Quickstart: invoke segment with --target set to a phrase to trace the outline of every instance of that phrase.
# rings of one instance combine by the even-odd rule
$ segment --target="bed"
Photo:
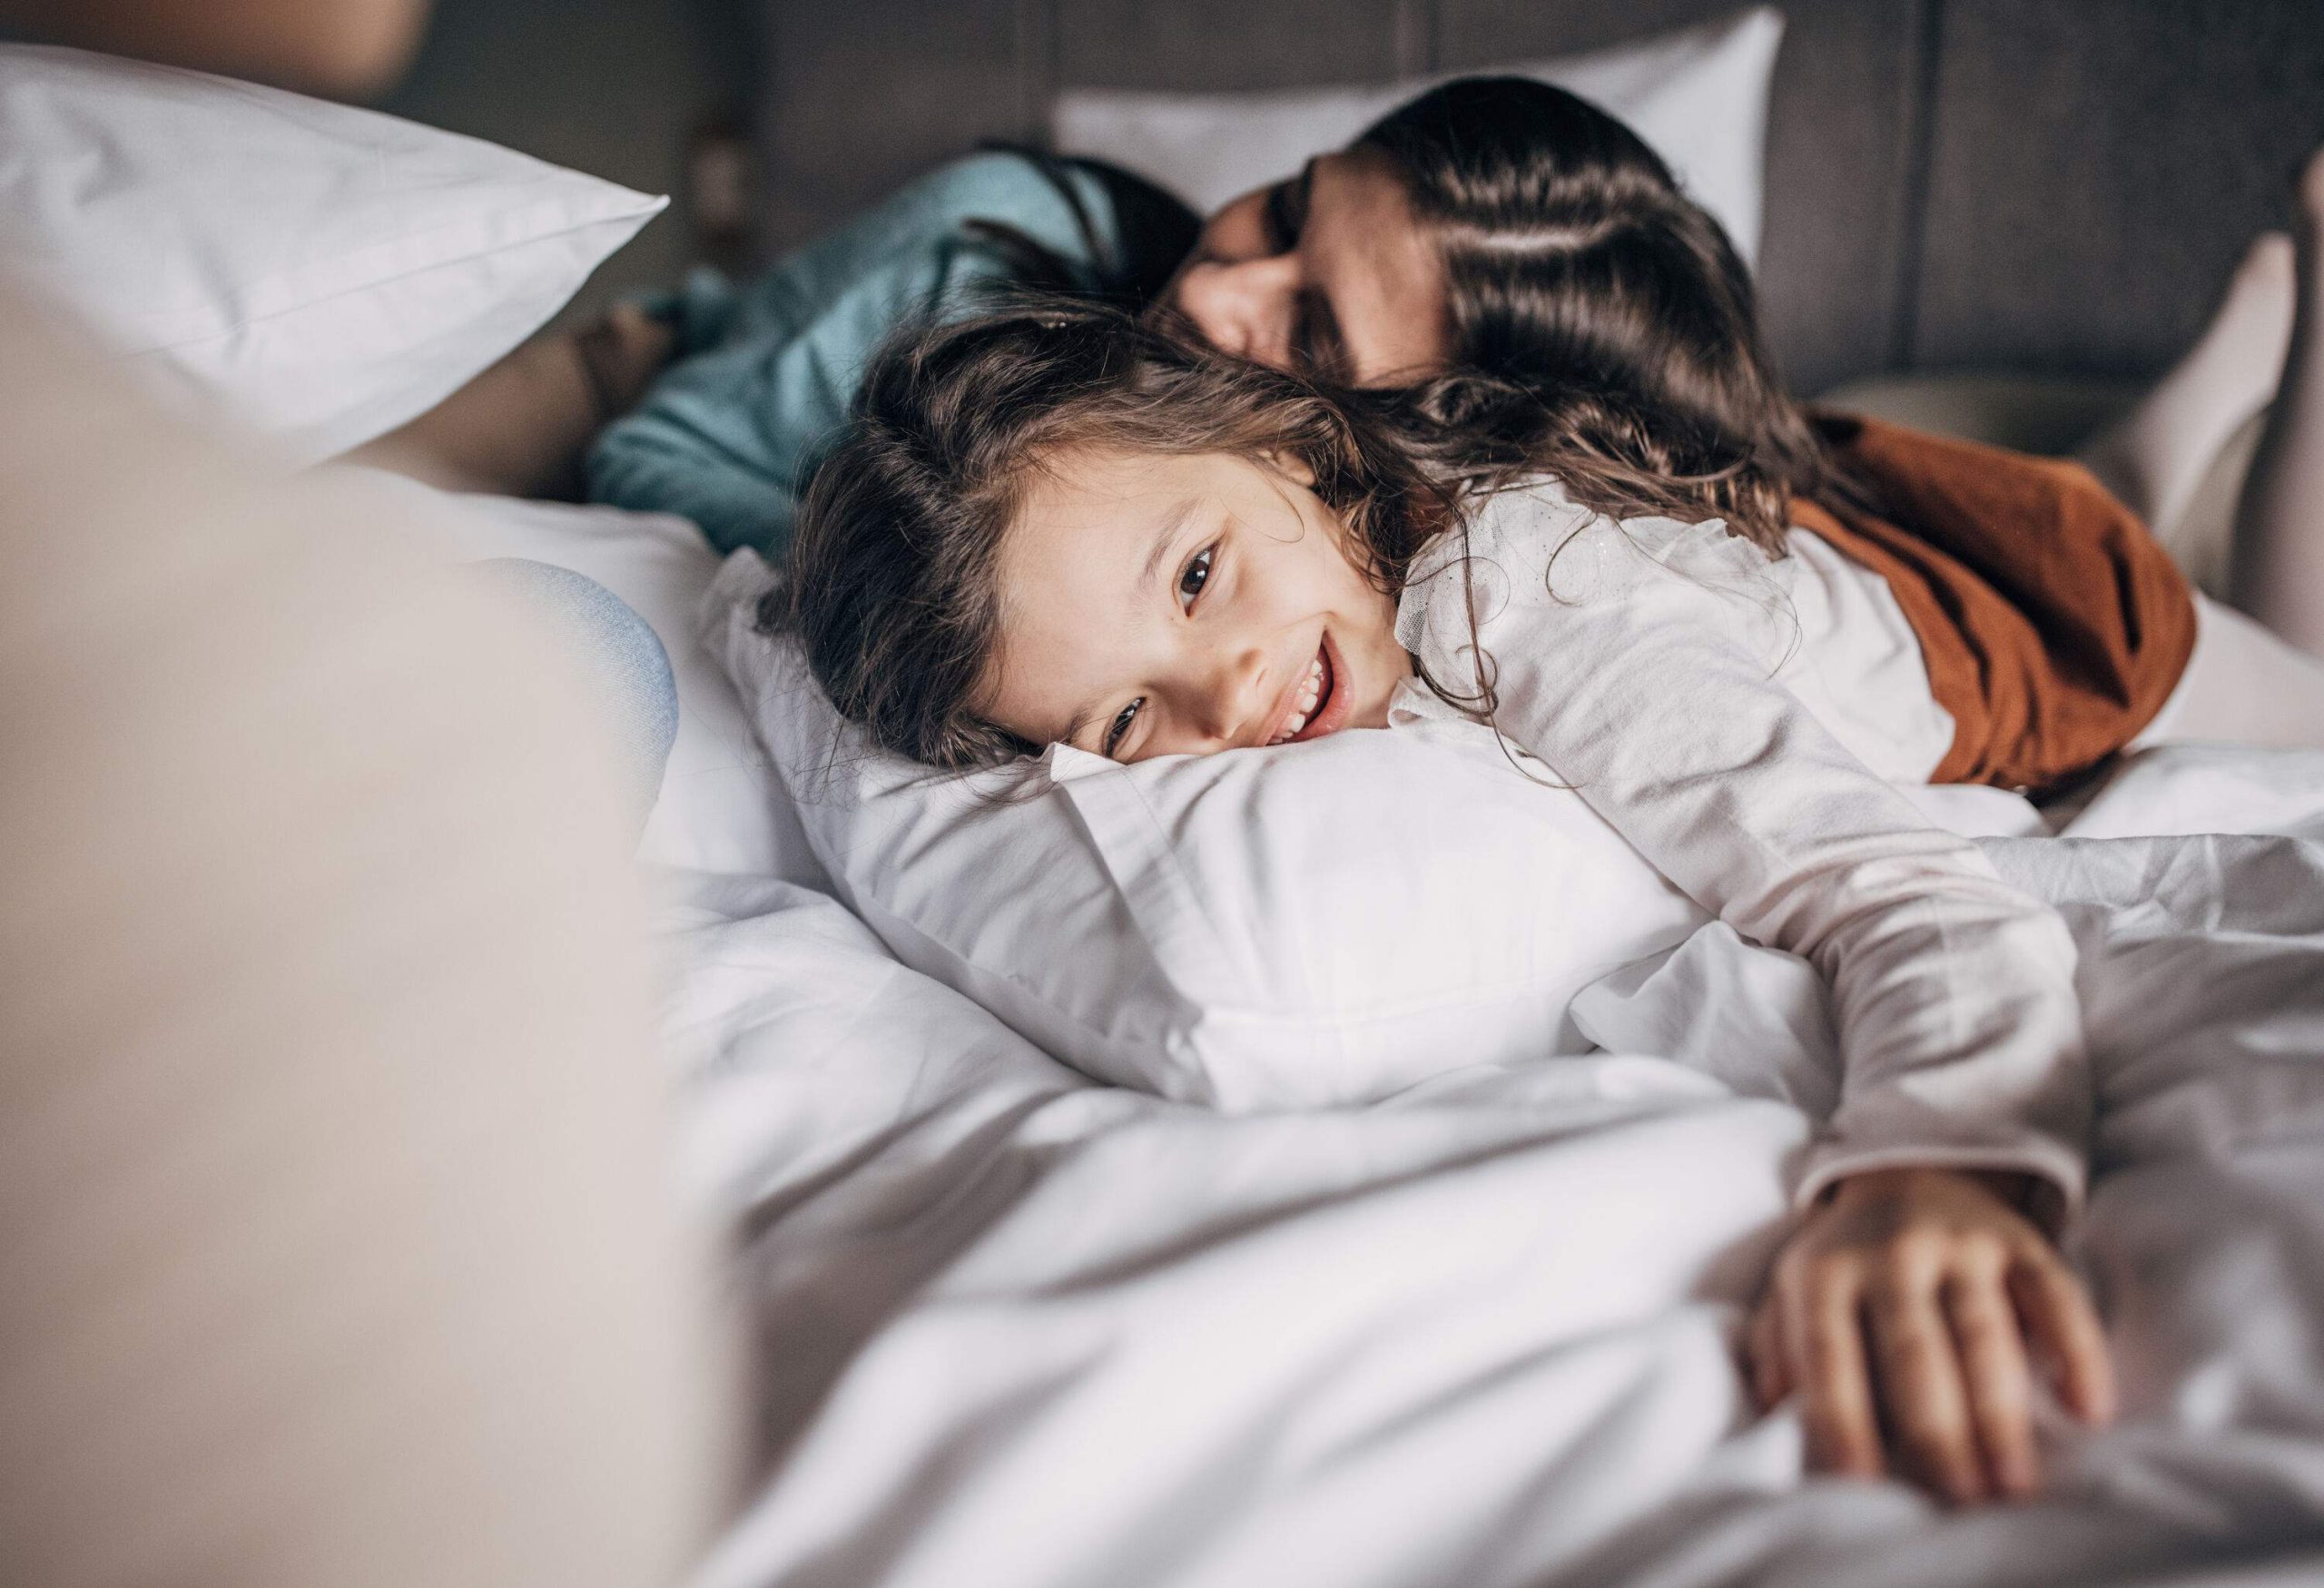
[[[2131,767],[2058,839],[1994,840],[2004,872],[2059,899],[2075,930],[2102,1097],[2096,1189],[2075,1245],[2106,1309],[2126,1388],[2122,1423],[2089,1437],[2052,1418],[2053,1492],[2040,1504],[1950,1514],[1905,1487],[1802,1480],[1797,1422],[1751,1413],[1729,1349],[1784,1209],[1782,1163],[1806,1139],[1798,1110],[1722,1086],[1710,1061],[1735,1044],[1809,1056],[1817,1014],[1795,972],[1706,932],[1690,963],[1619,991],[1630,1030],[1687,1040],[1522,1066],[1456,1070],[1381,1106],[1235,1116],[1089,1082],[943,986],[905,967],[827,894],[768,879],[688,878],[671,911],[691,1169],[740,1232],[735,1281],[761,1350],[767,1465],[702,1578],[707,1584],[2288,1583],[2324,1573],[2324,1354],[2317,1345],[2324,1233],[2324,763],[2181,751]],[[2122,838],[2191,816],[2309,835]]]
[[[1437,1068],[1384,1100],[1228,1110],[1095,1080],[899,953],[845,906],[754,722],[767,703],[733,666],[714,558],[682,520],[466,498],[430,514],[461,558],[527,555],[579,568],[622,594],[661,634],[679,676],[681,735],[640,852],[656,886],[684,1182],[732,1237],[731,1295],[754,1344],[756,1445],[744,1494],[698,1580],[725,1585],[1529,1584],[2290,1583],[2324,1579],[2324,756],[2177,749],[2133,756],[2068,817],[1999,795],[1965,814],[2006,876],[2055,902],[2075,933],[2101,1097],[2094,1192],[2073,1244],[2102,1301],[2125,1384],[2122,1422],[2096,1435],[2048,1417],[2053,1491],[2039,1504],[1951,1514],[1907,1487],[1807,1479],[1796,1419],[1752,1410],[1734,1361],[1735,1333],[1783,1224],[1787,1171],[1813,1127],[1794,1077],[1828,1069],[1828,1021],[1802,967],[1707,925],[1581,988],[1588,1050]],[[467,149],[466,182],[489,210],[489,182],[536,182],[556,221],[491,243],[497,274],[447,248],[440,291],[382,321],[441,316],[425,370],[391,343],[308,380],[344,399],[330,434],[231,313],[204,367],[161,330],[144,351],[238,406],[272,397],[282,447],[318,458],[418,409],[546,316],[652,202],[502,165]],[[1396,5],[1377,60],[1360,25],[1334,29],[1340,75],[1454,64],[1490,17]],[[1999,7],[1944,7],[1967,32],[1946,35],[1931,7],[1832,7],[1806,13],[1848,38],[1866,28],[1933,72],[1926,47],[2004,24]],[[1861,372],[1901,311],[1867,276],[1873,301],[1837,308],[1828,358],[1797,340],[1794,357],[1830,377]],[[872,18],[780,7],[781,25],[867,48],[896,36]],[[1057,7],[1002,7],[1051,69],[1079,47]],[[1770,282],[1800,243],[1776,201],[1767,240]],[[839,58],[780,50],[781,72],[840,80]],[[344,279],[310,301],[350,309]],[[1126,37],[1161,25],[1123,7]],[[408,253],[376,285],[412,281]]]

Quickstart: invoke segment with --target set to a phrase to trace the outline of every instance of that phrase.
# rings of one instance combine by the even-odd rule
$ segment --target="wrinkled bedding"
[[[2101,1095],[2093,1201],[2073,1243],[2107,1315],[2125,1390],[2122,1423],[2094,1435],[2047,1416],[2052,1494],[2035,1504],[1949,1514],[1906,1487],[1804,1478],[1795,1416],[1754,1413],[1734,1365],[1733,1336],[1784,1220],[1786,1176],[1834,1081],[1822,991],[1802,964],[1712,927],[1585,992],[1575,1014],[1603,1051],[1453,1072],[1373,1107],[1231,1117],[1088,1081],[954,992],[901,965],[830,897],[777,881],[673,873],[666,916],[689,1184],[735,1233],[734,1295],[755,1344],[764,1461],[701,1580],[705,1585],[1567,1584],[2324,1582],[2324,756],[2176,749],[2134,760],[2055,837],[1986,840],[2004,874],[2054,901],[2073,929]]]

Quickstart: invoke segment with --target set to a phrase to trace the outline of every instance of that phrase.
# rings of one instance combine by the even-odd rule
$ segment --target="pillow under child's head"
[[[1571,996],[1610,969],[1669,947],[1706,919],[1578,798],[1482,725],[1438,720],[1211,756],[1167,756],[1126,765],[1061,745],[1034,760],[969,774],[940,774],[881,748],[836,712],[812,678],[796,636],[765,634],[755,619],[773,577],[746,551],[723,569],[706,613],[709,643],[736,681],[815,851],[841,895],[906,962],[968,994],[1054,1054],[1099,1079],[1234,1110],[1373,1100],[1459,1067],[1537,1059],[1587,1047],[1564,1017]]]

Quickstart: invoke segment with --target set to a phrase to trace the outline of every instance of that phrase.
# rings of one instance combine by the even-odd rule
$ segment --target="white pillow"
[[[239,418],[281,438],[300,462],[330,457],[422,413],[521,340],[563,305],[593,270],[667,202],[487,143],[369,112],[226,79],[54,47],[0,44],[0,264],[48,287],[123,352],[224,401]]]
[[[1779,11],[1762,7],[1653,39],[1571,57],[1521,62],[1398,84],[1239,94],[1174,94],[1091,89],[1066,89],[1052,106],[1051,133],[1059,150],[1104,158],[1148,176],[1206,215],[1236,195],[1294,173],[1314,153],[1341,148],[1379,116],[1430,86],[1458,75],[1520,75],[1551,83],[1587,98],[1626,122],[1671,165],[1693,198],[1721,222],[1746,263],[1755,262],[1761,232],[1764,149],[1771,74],[1785,25]]]
[[[906,963],[968,994],[1054,1055],[1100,1079],[1236,1111],[1371,1100],[1457,1068],[1584,1050],[1588,1044],[1564,1018],[1571,997],[1606,971],[1675,944],[1707,918],[1536,761],[1516,765],[1487,728],[1443,722],[1334,735],[1304,745],[1120,765],[1085,752],[1054,746],[1037,765],[967,777],[945,776],[876,750],[836,713],[809,676],[795,642],[756,633],[753,608],[773,576],[747,550],[728,560],[704,609],[713,646],[734,679],[836,891]]]
[[[715,873],[777,877],[828,889],[726,671],[704,646],[696,615],[719,567],[717,557],[691,521],[675,516],[487,496],[448,494],[384,471],[347,469],[365,476],[378,491],[404,494],[414,509],[397,518],[462,562],[518,557],[572,569],[613,591],[655,631],[672,665],[679,699],[679,723],[658,797],[644,829],[638,856],[648,863]]]

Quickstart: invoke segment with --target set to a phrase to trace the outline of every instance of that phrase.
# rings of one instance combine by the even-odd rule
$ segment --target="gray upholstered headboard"
[[[1771,337],[1795,384],[1805,392],[1876,370],[1981,367],[2136,377],[2158,369],[2189,342],[2250,235],[2277,220],[2299,158],[2324,140],[2324,0],[1794,0],[1775,81],[1760,290]],[[1598,47],[1738,8],[1736,0],[767,0],[759,125],[769,189],[769,236],[779,247],[831,223],[904,178],[987,137],[1037,138],[1059,85],[1226,89],[1393,79]]]

